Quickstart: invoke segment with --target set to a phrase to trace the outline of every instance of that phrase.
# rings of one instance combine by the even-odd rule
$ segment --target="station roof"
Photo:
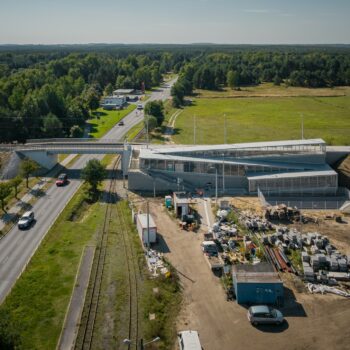
[[[244,143],[232,144],[210,145],[181,146],[175,147],[157,147],[147,150],[151,150],[156,153],[166,153],[183,152],[206,151],[223,150],[221,151],[234,149],[241,150],[252,148],[261,148],[274,147],[279,148],[297,146],[312,146],[327,145],[323,139],[308,139],[306,140],[296,140],[274,141],[262,142]]]
[[[279,162],[262,160],[261,161],[256,159],[251,160],[244,158],[236,158],[236,160],[230,160],[233,159],[229,157],[220,159],[216,158],[193,157],[184,155],[179,155],[159,153],[152,152],[152,149],[141,149],[140,151],[139,158],[143,159],[176,161],[191,162],[205,163],[220,164],[245,165],[250,166],[263,166],[273,168],[285,168],[290,169],[290,168],[303,170],[306,169],[313,169],[322,170],[329,169],[329,167],[322,164],[312,164]]]
[[[326,168],[323,170],[308,171],[296,172],[289,172],[273,174],[258,174],[256,175],[252,174],[247,176],[248,180],[259,180],[272,179],[291,178],[304,177],[325,176],[336,175],[337,173],[328,166],[328,169]]]

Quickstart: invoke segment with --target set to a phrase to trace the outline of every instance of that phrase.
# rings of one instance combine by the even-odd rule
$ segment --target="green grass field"
[[[350,95],[337,97],[273,97],[221,98],[217,96],[213,98],[195,98],[192,106],[186,107],[177,119],[173,139],[176,143],[185,144],[193,144],[194,138],[194,116],[196,116],[196,144],[216,144],[224,142],[224,114],[226,114],[227,136],[228,143],[297,139],[301,138],[301,112],[304,117],[304,138],[323,138],[328,144],[337,145],[350,145]]]
[[[112,127],[128,114],[136,108],[136,105],[131,104],[126,108],[119,111],[114,110],[112,111],[106,111],[101,108],[94,112],[93,111],[94,119],[89,119],[87,123],[90,124],[90,131],[89,136],[95,138],[100,138],[106,134]]]

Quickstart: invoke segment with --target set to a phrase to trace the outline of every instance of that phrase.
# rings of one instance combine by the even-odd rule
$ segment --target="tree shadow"
[[[20,199],[16,204],[16,206],[22,208],[20,209],[28,210],[32,209],[32,205],[29,203],[25,202]]]
[[[40,189],[31,189],[29,192],[29,194],[33,196],[38,198],[42,197],[46,195],[46,192],[44,190]]]
[[[90,137],[92,133],[96,133],[98,131],[97,129],[98,125],[95,123],[89,123],[90,127],[89,133]]]
[[[179,133],[183,130],[180,128],[173,128],[173,132],[172,135],[176,135],[181,134]]]
[[[12,223],[16,222],[19,218],[19,215],[16,213],[4,213],[0,216],[0,220],[6,224],[11,223],[12,221]]]
[[[102,116],[107,116],[107,113],[105,112],[97,111],[93,111],[91,114],[93,117],[98,118]]]

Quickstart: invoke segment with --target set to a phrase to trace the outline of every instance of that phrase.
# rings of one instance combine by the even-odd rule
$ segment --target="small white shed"
[[[148,236],[147,229],[147,224],[148,226],[147,219],[147,214],[138,214],[137,217],[137,228],[139,236],[143,244],[153,243],[157,242],[156,241],[157,228],[153,219],[151,215],[149,213],[149,234]]]

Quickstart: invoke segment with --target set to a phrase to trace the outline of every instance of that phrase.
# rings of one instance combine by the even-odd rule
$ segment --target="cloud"
[[[278,16],[288,17],[293,16],[293,14],[280,11],[281,10],[263,9],[246,9],[242,11],[249,14],[262,14],[262,15],[267,14],[280,15]]]

